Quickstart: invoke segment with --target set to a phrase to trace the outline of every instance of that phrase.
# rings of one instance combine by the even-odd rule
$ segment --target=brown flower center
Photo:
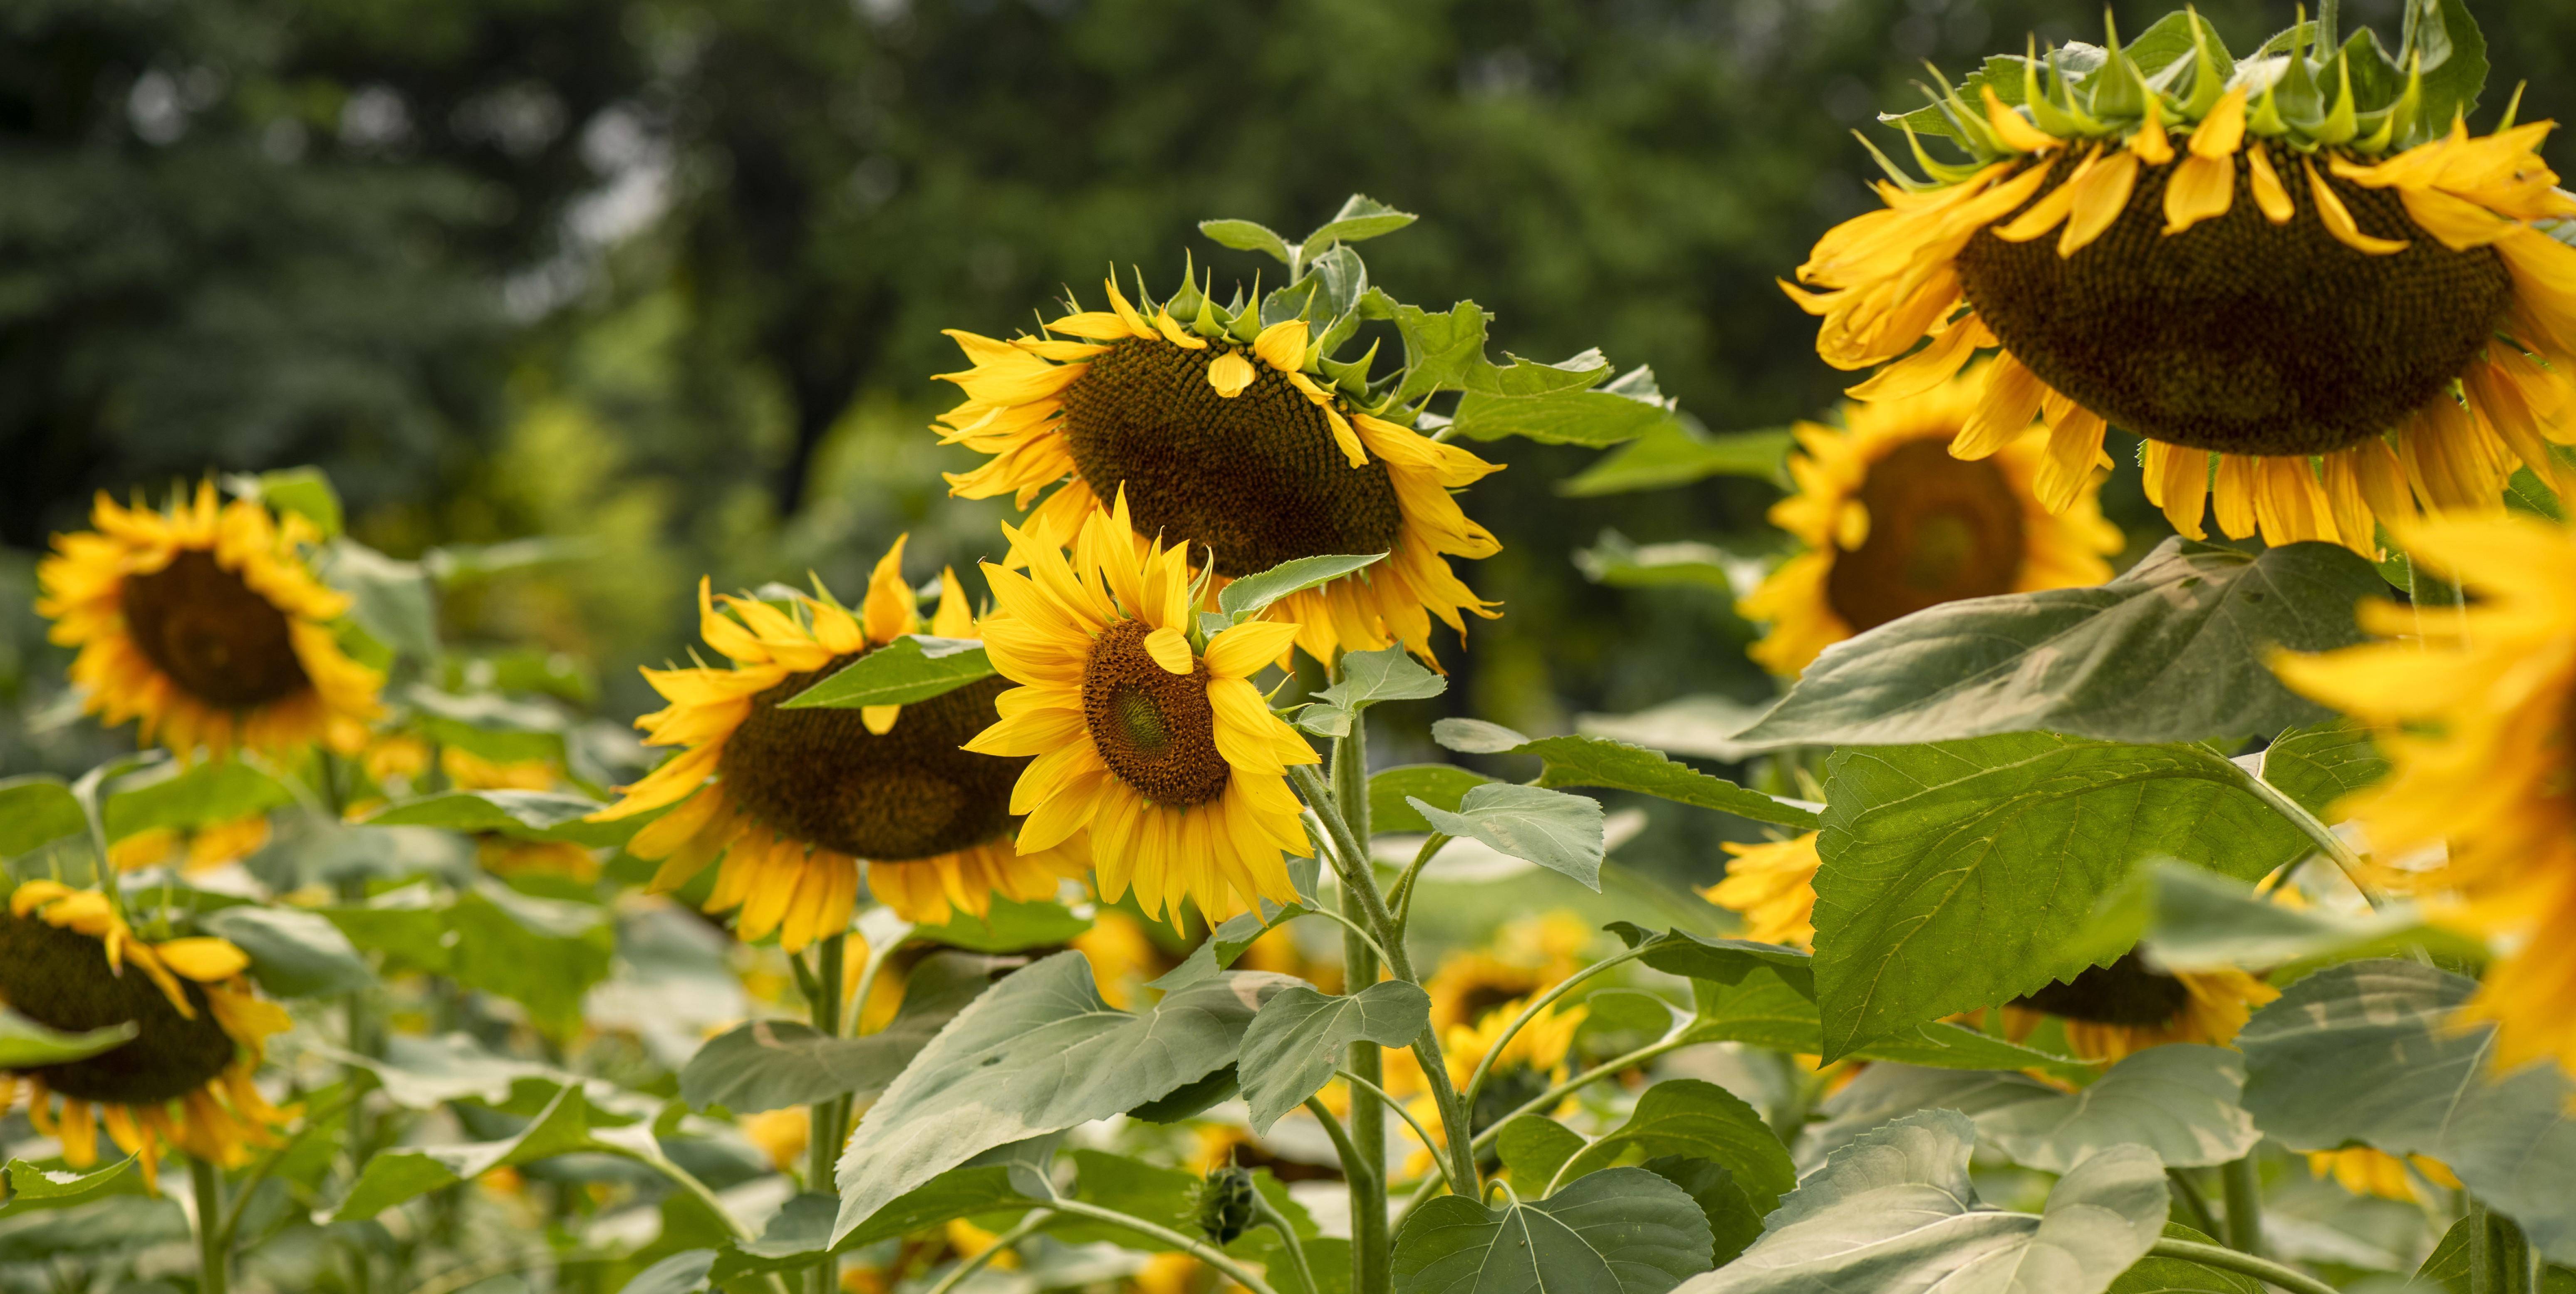
[[[1389,552],[1401,530],[1402,516],[1387,467],[1377,459],[1353,469],[1339,450],[1325,414],[1275,370],[1250,355],[1255,380],[1232,399],[1220,397],[1207,380],[1208,367],[1224,349],[1187,350],[1159,340],[1132,339],[1090,360],[1088,373],[1063,394],[1063,428],[1079,474],[1105,502],[1124,484],[1137,530],[1198,551],[1213,548],[1216,572],[1229,578],[1252,574],[1302,556]]]
[[[139,1026],[136,1038],[91,1058],[22,1071],[43,1080],[50,1089],[73,1099],[142,1106],[168,1102],[215,1079],[234,1060],[236,1045],[215,1020],[202,988],[180,980],[197,1018],[181,1016],[150,976],[129,962],[121,975],[110,970],[100,940],[0,910],[0,997],[22,1015],[60,1031],[81,1032],[131,1022]]]
[[[242,710],[279,700],[308,687],[310,682],[293,647],[288,617],[203,550],[182,550],[161,570],[124,578],[120,602],[130,635],[147,659],[196,698],[220,709]]]
[[[1105,763],[1116,776],[1156,804],[1182,809],[1215,800],[1226,788],[1232,771],[1215,744],[1213,710],[1207,696],[1208,668],[1204,660],[1194,660],[1192,672],[1183,676],[1166,671],[1143,647],[1151,628],[1131,619],[1113,625],[1096,639],[1085,672],[1082,692],[1087,727]]]
[[[754,696],[751,712],[729,738],[718,764],[727,795],[750,816],[782,835],[859,858],[895,863],[932,857],[993,841],[1010,829],[1009,791],[1028,760],[968,753],[960,747],[997,719],[994,698],[1010,684],[999,677],[984,679],[925,701],[903,706],[893,727],[883,735],[868,733],[859,709],[779,709],[778,704],[864,654],[839,657],[816,670],[794,674]]]
[[[2409,242],[2402,252],[2372,256],[2348,247],[2327,232],[2295,155],[2277,150],[2270,155],[2297,211],[2287,224],[2273,225],[2252,198],[2249,155],[2238,154],[2235,198],[2227,214],[2164,236],[2163,195],[2175,165],[2141,166],[2127,207],[2105,234],[2067,259],[2057,255],[2055,232],[2020,244],[1980,231],[1956,259],[1964,294],[2008,350],[2051,386],[2125,430],[2180,446],[2244,454],[2295,455],[2333,451],[2382,433],[2443,392],[2489,340],[2510,305],[2513,283],[2492,248],[2453,252],[2409,219],[2398,195],[2329,176],[2323,155],[2314,164],[2366,234]],[[2061,155],[2043,195],[2076,165]]]
[[[2000,468],[1991,460],[1964,461],[1951,457],[1942,440],[1918,439],[1904,442],[1869,467],[1857,497],[1870,519],[1866,538],[1858,549],[1838,553],[1826,580],[1827,603],[1857,633],[1945,601],[2009,592],[2016,581],[2025,555],[2023,507]]]
[[[2147,1027],[2166,1025],[2182,1014],[2191,998],[2181,979],[2149,970],[2133,952],[2106,966],[2089,968],[2069,981],[2055,982],[2018,1000],[2017,1004],[2066,1019],[2108,1025]]]

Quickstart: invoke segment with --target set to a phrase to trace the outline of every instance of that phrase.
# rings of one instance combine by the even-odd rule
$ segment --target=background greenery
[[[689,592],[702,571],[723,588],[814,573],[848,591],[897,532],[912,531],[916,569],[993,553],[999,508],[948,502],[937,473],[969,465],[923,429],[953,391],[930,377],[960,364],[940,328],[1009,332],[1068,285],[1096,300],[1104,268],[1134,263],[1168,287],[1188,251],[1227,279],[1266,265],[1196,238],[1194,221],[1224,214],[1302,230],[1356,189],[1426,218],[1367,251],[1378,281],[1426,305],[1471,297],[1497,313],[1497,346],[1547,359],[1599,344],[1622,367],[1643,363],[1710,428],[1760,428],[1823,412],[1846,379],[1813,358],[1812,325],[1772,287],[1828,224],[1869,208],[1867,155],[1845,132],[1914,97],[1923,58],[1953,73],[2022,40],[2101,39],[2094,6],[1964,0],[1449,0],[952,0],[13,0],[0,21],[0,603],[0,774],[86,766],[110,740],[62,723],[61,662],[29,610],[32,562],[51,532],[81,525],[91,491],[162,490],[205,473],[320,463],[349,499],[354,534],[392,553],[562,535],[550,562],[452,581],[442,608],[451,641],[542,644],[551,691],[622,720],[650,703],[632,668],[680,653],[693,631]],[[1570,559],[1610,527],[1642,542],[1704,538],[1757,554],[1769,487],[1740,479],[1609,499],[1559,499],[1551,488],[1591,452],[1507,442],[1510,466],[1469,497],[1507,549],[1468,574],[1507,614],[1443,653],[1462,685],[1393,719],[1419,733],[1440,706],[1542,732],[1691,693],[1768,696],[1721,590],[1607,587]],[[2496,68],[2481,127],[2523,79],[2526,118],[2567,110],[2576,5],[2508,0],[2476,5]],[[2239,50],[2288,20],[2287,5],[2221,0],[2201,6]],[[1679,875],[1713,871],[1712,845],[1660,831],[1645,852]],[[2130,476],[2105,496],[2140,552],[2162,533]],[[2349,8],[2394,36],[2394,0]],[[2162,7],[2120,3],[2121,30],[2139,31]]]

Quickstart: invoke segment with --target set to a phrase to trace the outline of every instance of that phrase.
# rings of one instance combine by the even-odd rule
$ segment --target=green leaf
[[[1443,315],[1409,305],[1395,305],[1392,316],[1406,348],[1406,372],[1394,398],[1400,403],[1411,403],[1438,391],[1451,390],[1525,399],[1591,387],[1609,376],[1609,367],[1596,352],[1586,352],[1558,366],[1515,359],[1509,367],[1496,366],[1485,357],[1487,316],[1473,301],[1460,301]]]
[[[1450,424],[1456,435],[1488,442],[1514,436],[1545,444],[1572,444],[1598,448],[1632,441],[1678,422],[1669,402],[1641,400],[1607,390],[1571,389],[1547,394],[1520,396],[1470,391],[1461,397]]]
[[[1713,544],[1697,541],[1679,541],[1637,545],[1615,530],[1604,530],[1593,547],[1574,552],[1574,564],[1593,582],[1621,588],[1703,588],[1731,598],[1736,591],[1738,570],[1757,574],[1752,564]]]
[[[2163,1168],[2145,1147],[2117,1146],[2087,1160],[2055,1183],[2039,1216],[2001,1211],[1981,1206],[1967,1172],[1974,1139],[1972,1124],[1955,1110],[1931,1110],[1897,1119],[1839,1149],[1767,1219],[1765,1234],[1730,1266],[1682,1285],[1677,1294],[1874,1294],[1937,1290],[1944,1294],[2099,1294],[2152,1247],[2161,1234],[2169,1201]]]
[[[2022,1165],[2062,1174],[2091,1155],[2120,1144],[2146,1145],[2169,1167],[2207,1166],[2233,1161],[2249,1153],[2262,1136],[2238,1102],[2243,1086],[2243,1058],[2224,1048],[2184,1044],[2148,1047],[2120,1061],[2097,1081],[2074,1092],[2059,1092],[2025,1080],[2029,1097],[1976,1114],[1979,1132]]]
[[[1620,1168],[1590,1175],[1542,1201],[1511,1200],[1496,1210],[1455,1194],[1436,1197],[1414,1211],[1394,1238],[1393,1271],[1396,1294],[1552,1294],[1558,1290],[1594,1294],[1664,1294],[1676,1282],[1708,1269],[1713,1240],[1699,1204],[1672,1182],[1639,1168]]]
[[[2183,1259],[2151,1255],[2139,1261],[2110,1286],[2108,1294],[2267,1294],[2267,1287],[2253,1278],[2209,1267]],[[2205,1244],[2216,1244],[2211,1238],[2177,1222],[2167,1222],[2163,1237]]]
[[[1769,714],[1737,737],[1748,746],[1891,745],[2040,730],[2140,743],[2198,740],[2320,722],[2332,713],[2286,689],[2265,664],[2275,647],[2314,652],[2359,642],[2353,604],[2383,588],[2375,568],[2341,546],[2310,542],[2269,549],[2257,557],[2174,538],[2105,586],[1960,599],[1891,622],[1828,649]]]
[[[1233,249],[1266,253],[1287,264],[1291,256],[1289,247],[1281,236],[1264,226],[1248,220],[1234,219],[1216,219],[1199,222],[1198,227],[1202,234],[1221,245]]]
[[[1463,753],[1508,753],[1526,745],[1530,739],[1515,730],[1484,720],[1461,718],[1444,718],[1433,721],[1432,730],[1434,741],[1446,749]]]
[[[907,977],[902,1002],[894,1019],[876,1033],[853,1037],[828,1037],[809,1025],[787,1019],[747,1022],[705,1043],[679,1074],[680,1095],[693,1109],[721,1105],[737,1115],[811,1104],[849,1094],[871,1095],[884,1089],[941,1028],[990,985],[993,976],[1020,964],[1018,960],[941,951],[922,960]]]
[[[2483,942],[2427,924],[2411,906],[2393,902],[2372,913],[2349,915],[2270,902],[2250,886],[2185,864],[2166,862],[2142,871],[2096,913],[2096,931],[2077,937],[2095,948],[2113,952],[2139,942],[2159,968],[2175,971],[2208,971],[2226,968],[2266,968],[2398,954],[2417,947],[2430,948],[2454,963],[2478,963],[2486,959]]]
[[[1352,194],[1332,219],[1309,234],[1300,245],[1302,253],[1318,253],[1334,242],[1349,243],[1377,237],[1402,229],[1419,219],[1416,215],[1399,211],[1360,194]]]
[[[1244,1032],[1238,1074],[1254,1133],[1266,1134],[1276,1121],[1320,1090],[1331,1079],[1350,1043],[1364,1040],[1386,1046],[1408,1045],[1428,1027],[1430,1000],[1420,987],[1399,980],[1374,984],[1354,994],[1330,997],[1300,983],[1282,990],[1265,1003]]]
[[[1172,970],[1148,982],[1148,987],[1167,993],[1214,977],[1233,963],[1253,943],[1276,928],[1310,911],[1297,903],[1273,909],[1264,899],[1261,905],[1268,918],[1261,912],[1244,912],[1226,921]]]
[[[458,746],[479,757],[505,763],[540,760],[561,762],[566,755],[565,734],[572,727],[561,710],[548,705],[490,694],[456,694],[416,684],[404,691],[424,735],[436,743]]]
[[[371,967],[344,933],[321,914],[297,909],[244,904],[208,912],[198,921],[208,933],[229,940],[251,958],[251,975],[271,997],[290,998],[353,993],[372,986],[377,982]]]
[[[585,820],[606,806],[585,796],[553,791],[493,789],[447,791],[395,802],[359,820],[360,825],[429,827],[468,832],[494,832],[522,840],[567,842],[593,848],[620,846],[651,818],[640,817],[595,823]]]
[[[48,774],[34,774],[0,780],[0,860],[27,854],[55,840],[87,831],[87,821],[79,800],[64,780]]]
[[[1795,440],[1787,427],[1710,436],[1675,417],[1647,424],[1635,439],[1554,487],[1560,496],[1591,497],[1688,484],[1714,476],[1746,477],[1765,481],[1785,489],[1791,486],[1784,464]]]
[[[593,1148],[590,1132],[591,1108],[580,1086],[566,1086],[519,1134],[496,1141],[438,1145],[403,1146],[380,1152],[367,1159],[359,1177],[330,1217],[333,1222],[365,1221],[421,1195],[474,1179],[491,1170]]]
[[[1537,1115],[1523,1115],[1507,1122],[1497,1136],[1496,1151],[1503,1166],[1509,1171],[1516,1189],[1537,1193],[1556,1178],[1559,1169],[1587,1147],[1587,1139],[1553,1120]]]
[[[2399,59],[2402,66],[2413,54],[2422,57],[2422,99],[2410,137],[2394,141],[2401,147],[2446,135],[2454,119],[2474,111],[2490,71],[2482,31],[2463,0],[2407,0],[2404,44]]]
[[[2315,814],[2326,815],[2337,801],[2382,779],[2390,768],[2368,732],[2348,719],[2336,719],[2323,724],[2284,731],[2262,753],[2259,776]]]
[[[1692,806],[1719,810],[1752,820],[1802,829],[1815,829],[1820,819],[1811,811],[1680,764],[1661,753],[1608,738],[1570,735],[1535,739],[1515,748],[1514,753],[1538,755],[1545,763],[1536,785],[1543,787],[1591,787],[1635,792]]]
[[[2450,1227],[2416,1273],[2410,1289],[2428,1286],[2442,1290],[2446,1294],[2473,1294],[2479,1286],[2472,1281],[2473,1237],[2478,1220],[2464,1217]],[[2550,1263],[2535,1294],[2576,1294],[2576,1270]],[[2516,1288],[2521,1276],[2510,1274],[2499,1262],[2483,1288],[2498,1291]],[[2513,1253],[2499,1242],[2490,1251],[2496,1259],[2504,1259]],[[2263,1294],[2258,1287],[2252,1294]]]
[[[918,703],[995,674],[980,640],[907,635],[876,649],[779,704],[779,708],[855,708]]]
[[[140,1029],[132,1020],[81,1032],[67,1032],[44,1025],[0,1003],[0,1070],[22,1070],[84,1059],[107,1052],[133,1039]]]
[[[1724,1166],[1761,1213],[1767,1214],[1798,1181],[1788,1153],[1761,1116],[1739,1098],[1713,1083],[1685,1078],[1661,1082],[1643,1093],[1626,1123],[1591,1144],[1560,1169],[1560,1177],[1569,1180],[1591,1174],[1632,1153],[1641,1158],[1680,1156],[1704,1159]]]
[[[420,563],[397,560],[344,535],[323,548],[316,570],[327,583],[350,598],[349,618],[360,628],[386,646],[419,662],[436,661],[441,649],[437,631],[436,597],[432,583]]]
[[[1067,950],[1007,978],[961,1012],[923,1051],[864,1115],[838,1168],[842,1202],[834,1233],[845,1238],[893,1200],[982,1151],[1121,1113],[1192,1082],[1233,1060],[1244,1030],[1265,999],[1297,982],[1286,977],[1235,972],[1167,995],[1140,1015],[1111,1009],[1100,999],[1084,956]]]
[[[1407,801],[1434,830],[1450,836],[1477,840],[1506,855],[1541,865],[1599,891],[1599,873],[1605,850],[1603,815],[1598,801],[1540,787],[1495,783],[1473,788],[1460,799],[1458,812],[1447,812],[1416,798]]]
[[[2081,971],[2091,961],[2062,951],[2137,864],[2161,854],[2251,880],[2306,853],[2307,840],[2240,785],[2234,765],[2203,747],[2126,745],[2043,734],[2021,734],[1926,746],[1840,750],[1829,761],[1817,888],[1816,973],[1827,1058],[1955,1012],[1996,1005]]]
[[[380,951],[418,970],[451,976],[461,984],[522,1003],[540,1027],[560,1035],[580,1028],[582,1001],[589,988],[607,977],[614,949],[614,934],[605,912],[595,907],[526,895],[486,878],[443,900],[432,897],[425,886],[411,886],[385,894],[366,905],[328,909],[323,914],[358,946]]]
[[[1172,1124],[1195,1118],[1217,1105],[1241,1095],[1241,1087],[1236,1065],[1228,1064],[1202,1078],[1126,1111],[1128,1117],[1158,1124]]]
[[[2256,1012],[2238,1038],[2248,1073],[2243,1103],[2264,1132],[2295,1148],[2333,1148],[2359,1142],[2394,1155],[2425,1154],[2446,1165],[2474,1195],[2521,1226],[2534,1246],[2557,1262],[2576,1263],[2576,1083],[2547,1061],[2502,1074],[2494,1070],[2495,1025],[2464,1022],[2457,1012],[2476,990],[2476,981],[2413,962],[2377,959],[2331,967],[2291,984],[2279,999]]]
[[[343,506],[334,486],[319,467],[303,466],[255,474],[228,475],[224,480],[226,490],[236,496],[261,502],[280,514],[301,515],[314,526],[323,541],[339,537],[344,529]]]
[[[1765,1210],[1753,1202],[1726,1167],[1708,1160],[1681,1156],[1665,1156],[1647,1160],[1641,1167],[1674,1183],[1698,1203],[1714,1239],[1713,1265],[1722,1266],[1734,1260],[1762,1234]]]
[[[1044,1170],[1062,1138],[1051,1136],[989,1150],[891,1202],[866,1224],[834,1243],[832,1237],[839,1201],[826,1194],[801,1194],[788,1201],[757,1238],[728,1249],[720,1257],[711,1276],[721,1284],[741,1277],[810,1266],[825,1251],[841,1253],[927,1229],[960,1217],[981,1217],[1025,1210],[1032,1201],[1013,1186],[1013,1177]]]
[[[1343,654],[1338,682],[1313,694],[1314,701],[1300,717],[1297,726],[1319,735],[1338,737],[1349,734],[1353,717],[1375,704],[1390,701],[1425,699],[1441,695],[1447,688],[1446,679],[1423,666],[1401,645],[1377,650]]]
[[[1265,571],[1230,582],[1219,594],[1219,610],[1238,624],[1253,618],[1280,599],[1365,568],[1385,558],[1385,553],[1353,555],[1319,555],[1291,559]]]
[[[1455,812],[1466,792],[1494,780],[1458,766],[1439,764],[1417,764],[1386,768],[1372,775],[1370,782],[1370,809],[1374,833],[1428,833],[1432,828],[1408,802],[1413,797],[1442,810]]]
[[[293,793],[280,782],[246,763],[229,760],[201,762],[184,769],[173,763],[150,769],[118,782],[103,804],[103,821],[108,838],[113,842],[156,827],[183,830],[242,819],[293,803]]]
[[[1092,920],[1053,900],[1021,901],[997,894],[983,917],[962,910],[954,912],[946,925],[916,927],[911,937],[922,941],[988,954],[1010,953],[1063,945],[1092,927]]]
[[[11,1159],[6,1166],[7,1199],[0,1203],[0,1218],[85,1205],[111,1195],[139,1193],[144,1190],[140,1174],[127,1175],[135,1160],[128,1157],[86,1172],[49,1171],[25,1159]]]
[[[709,1288],[708,1279],[719,1252],[712,1249],[691,1249],[671,1254],[643,1270],[619,1290],[617,1294],[695,1294]]]

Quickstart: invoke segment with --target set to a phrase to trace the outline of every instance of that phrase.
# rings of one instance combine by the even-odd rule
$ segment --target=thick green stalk
[[[834,934],[818,944],[810,1016],[813,1027],[826,1036],[839,1036],[843,1017],[841,992],[844,981],[846,934]],[[809,1139],[806,1190],[829,1195],[833,1191],[835,1166],[842,1139],[839,1127],[841,1104],[838,1097],[812,1104],[809,1115]],[[809,1294],[838,1294],[838,1258],[828,1251],[807,1276]]]
[[[2232,1249],[2166,1237],[2157,1241],[2150,1252],[2156,1256],[2174,1258],[2221,1270],[2243,1274],[2297,1294],[2340,1294],[2334,1286],[2286,1266]]]
[[[1386,1163],[1386,1108],[1373,1089],[1352,1086],[1348,1128],[1359,1170],[1348,1175],[1352,1215],[1352,1290],[1357,1294],[1385,1294],[1390,1278],[1390,1244]],[[1343,936],[1344,993],[1358,993],[1377,981],[1380,971],[1377,948],[1358,931],[1371,922],[1361,895],[1343,867],[1340,905],[1347,920]],[[1356,801],[1365,807],[1365,732],[1359,717],[1354,715],[1352,735],[1335,743],[1332,772],[1336,789],[1356,782],[1362,787]],[[1375,1085],[1383,1082],[1383,1062],[1378,1044],[1354,1041],[1345,1052],[1345,1067]],[[1299,782],[1326,821],[1348,828],[1348,819],[1329,813],[1329,796],[1322,796],[1311,771],[1298,769],[1307,775]],[[1335,838],[1335,849],[1347,851],[1349,841]]]
[[[2226,1227],[2225,1240],[2230,1248],[2246,1254],[2253,1254],[2259,1250],[2262,1237],[2260,1189],[2254,1156],[2250,1155],[2222,1166],[2221,1175]]]
[[[196,1227],[200,1253],[200,1294],[227,1294],[229,1283],[229,1252],[226,1227],[222,1225],[224,1210],[221,1172],[215,1165],[192,1157],[190,1167],[196,1210]]]

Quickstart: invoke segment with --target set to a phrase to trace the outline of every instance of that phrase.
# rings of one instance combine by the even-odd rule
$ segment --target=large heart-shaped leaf
[[[2576,1086],[2546,1061],[2505,1074],[2494,1072],[2495,1025],[2464,1023],[2457,1013],[2476,990],[2476,981],[2409,961],[2371,960],[2331,967],[2299,980],[2254,1015],[2237,1039],[2248,1064],[2244,1104],[2264,1132],[2294,1147],[2324,1149],[2359,1142],[2396,1155],[2425,1154],[2447,1165],[2478,1198],[2520,1224],[2534,1245],[2559,1262],[2576,1262]]]
[[[2259,556],[2174,538],[2107,585],[1953,601],[1893,621],[1829,648],[1772,711],[1736,739],[1755,746],[1900,745],[2040,730],[2140,743],[2187,741],[2280,729],[2332,717],[2279,683],[2264,661],[2275,647],[2314,652],[2359,641],[2353,605],[2384,588],[2372,565],[2339,546],[2312,542],[2269,549]]]
[[[1673,1182],[1640,1168],[1619,1168],[1589,1175],[1542,1201],[1509,1200],[1502,1209],[1490,1209],[1462,1196],[1441,1195],[1415,1210],[1394,1238],[1394,1287],[1398,1294],[1553,1294],[1559,1290],[1593,1294],[1664,1294],[1685,1278],[1708,1269],[1714,1241],[1701,1206]]]
[[[1265,1134],[1278,1119],[1316,1093],[1331,1078],[1349,1044],[1361,1040],[1394,1047],[1410,1043],[1428,1027],[1430,1000],[1420,987],[1401,981],[1386,981],[1346,996],[1328,996],[1300,983],[1280,991],[1264,1004],[1243,1035],[1238,1074],[1254,1131]]]
[[[1568,1181],[1607,1166],[1630,1152],[1645,1158],[1684,1156],[1707,1160],[1725,1167],[1761,1212],[1767,1213],[1796,1183],[1796,1173],[1787,1152],[1763,1118],[1741,1099],[1717,1085],[1696,1079],[1671,1079],[1649,1088],[1639,1099],[1627,1122],[1588,1146],[1560,1168],[1558,1175]]]
[[[1958,1011],[1993,1006],[2079,972],[2093,959],[2064,951],[2101,901],[2149,857],[2169,856],[2251,881],[2306,852],[2307,839],[2241,785],[2242,772],[2207,747],[2127,745],[2045,734],[2016,734],[1936,745],[1838,751],[1830,760],[1817,890],[1815,971],[1828,1058]]]
[[[1659,752],[1603,737],[1571,735],[1534,739],[1517,748],[1515,753],[1539,755],[1545,762],[1537,785],[1552,787],[1592,787],[1631,791],[1702,808],[1716,809],[1754,820],[1806,830],[1817,825],[1813,812],[1678,763]]]
[[[2038,1216],[1994,1210],[1980,1205],[1967,1172],[1975,1135],[1969,1120],[1954,1110],[1931,1110],[1897,1119],[1841,1148],[1767,1219],[1765,1235],[1731,1265],[1683,1285],[1686,1294],[2099,1294],[2151,1248],[2161,1233],[2169,1201],[2164,1170],[2152,1152],[2137,1146],[2114,1147],[2090,1158],[2058,1181]]]
[[[1233,972],[1170,994],[1140,1015],[1112,1009],[1101,999],[1083,954],[1070,951],[1051,956],[1001,982],[960,1013],[914,1060],[863,1117],[837,1167],[843,1197],[834,1237],[847,1236],[892,1200],[985,1150],[1119,1114],[1178,1089],[1234,1060],[1243,1032],[1266,998],[1298,982],[1285,976]]]

